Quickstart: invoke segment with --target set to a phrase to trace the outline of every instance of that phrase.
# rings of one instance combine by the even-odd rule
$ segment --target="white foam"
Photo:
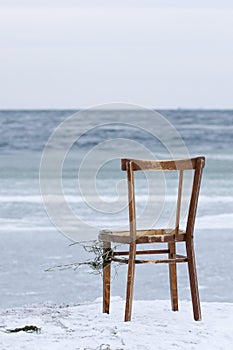
[[[228,214],[210,215],[201,216],[203,217],[198,217],[196,221],[196,228],[201,229],[232,229],[233,215],[232,213]]]
[[[88,195],[86,198],[81,196],[77,194],[78,195],[67,195],[63,196],[51,195],[49,197],[49,202],[59,202],[65,199],[69,203],[82,203],[86,199],[93,201],[97,201],[97,202],[101,199],[106,201],[113,202],[119,200],[125,201],[125,198],[117,198],[117,196],[106,195],[101,197],[97,196],[92,196]],[[42,196],[38,195],[25,195],[13,196],[9,195],[5,196],[1,195],[0,198],[0,203],[42,203]],[[226,203],[233,202],[233,196],[227,196],[215,195],[217,196],[211,194],[210,196],[206,195],[200,195],[200,201],[206,203],[221,202]],[[155,201],[163,201],[164,197],[160,196],[141,194],[143,195],[136,195],[137,200],[147,201],[149,197]],[[166,195],[165,198],[166,201],[172,201],[176,200],[176,195]]]

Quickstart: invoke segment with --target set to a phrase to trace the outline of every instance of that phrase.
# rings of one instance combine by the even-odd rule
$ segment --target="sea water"
[[[0,272],[1,284],[0,299],[3,307],[19,306],[25,304],[50,302],[55,303],[74,303],[90,301],[102,295],[102,281],[101,276],[90,274],[88,268],[83,268],[49,272],[44,271],[50,267],[84,261],[91,257],[77,244],[72,245],[72,237],[62,234],[51,221],[44,207],[39,184],[40,165],[42,153],[52,133],[63,122],[76,111],[0,111],[0,118],[0,182],[0,241],[1,253]],[[233,207],[233,110],[164,110],[159,112],[171,123],[181,136],[191,156],[205,155],[206,159],[196,223],[195,240],[199,284],[201,300],[232,302],[232,263],[231,254],[233,247],[232,239]],[[64,194],[72,212],[93,229],[91,238],[97,238],[98,229],[127,225],[127,208],[115,214],[110,214],[83,204],[84,197],[77,190],[78,173],[83,161],[91,151],[108,140],[120,139],[129,139],[149,149],[160,159],[167,158],[167,151],[162,143],[153,136],[144,131],[123,123],[116,125],[120,113],[123,120],[127,120],[130,112],[133,123],[134,115],[132,111],[90,111],[90,123],[88,131],[76,142],[70,146],[70,152],[65,160],[62,176]],[[167,265],[159,266],[137,266],[136,272],[135,299],[169,299],[168,270]],[[96,190],[100,197],[93,196],[93,203],[98,206],[99,198],[104,199],[106,205],[110,209],[117,196],[115,182],[121,183],[126,175],[120,171],[120,160],[115,160],[105,165],[104,170],[96,173]],[[125,293],[126,266],[121,266],[117,270],[113,269],[112,294],[124,297]],[[186,264],[178,266],[179,294],[181,299],[190,299]],[[95,164],[88,162],[81,178],[85,188],[92,191],[90,175]],[[137,196],[143,202],[147,195],[146,187],[142,187]],[[141,111],[140,119],[145,121],[145,130],[149,127],[146,122],[146,112]],[[83,120],[81,114],[77,126],[89,122],[88,116]],[[63,137],[69,139],[73,131],[68,128]],[[106,117],[113,121],[113,125],[103,125]],[[125,155],[125,148],[123,143],[119,147],[119,152]],[[126,187],[122,186],[122,203],[127,199],[124,195]],[[98,120],[99,126],[92,128],[92,120]]]

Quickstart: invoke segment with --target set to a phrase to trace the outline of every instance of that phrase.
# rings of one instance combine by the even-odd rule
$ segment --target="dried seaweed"
[[[81,266],[86,266],[90,267],[92,273],[97,274],[102,274],[102,272],[103,268],[110,264],[112,260],[114,251],[114,249],[109,249],[105,252],[103,252],[103,243],[96,240],[92,241],[86,242],[76,242],[70,245],[78,244],[82,246],[85,251],[93,255],[93,258],[82,262],[76,262],[67,264],[63,264],[52,267],[49,268],[44,271],[49,272],[57,270],[77,269]]]
[[[7,329],[3,332],[10,333],[17,333],[23,331],[29,333],[37,333],[37,334],[41,332],[41,328],[38,327],[33,325],[25,325],[27,326],[11,329]]]

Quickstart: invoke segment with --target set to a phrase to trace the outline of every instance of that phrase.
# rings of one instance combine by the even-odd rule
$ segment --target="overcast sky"
[[[155,108],[233,108],[233,1],[221,0],[127,0],[95,0],[19,1],[0,1],[0,109],[35,108],[81,108],[109,102],[128,102]]]

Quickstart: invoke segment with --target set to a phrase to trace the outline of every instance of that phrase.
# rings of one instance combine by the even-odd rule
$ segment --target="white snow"
[[[203,321],[193,321],[191,301],[181,301],[179,305],[180,312],[171,312],[170,301],[134,301],[132,322],[123,323],[124,301],[117,297],[112,298],[110,315],[102,314],[102,304],[100,299],[90,303],[72,306],[62,305],[35,305],[5,310],[1,309],[0,320],[0,349],[26,350],[124,350],[187,349],[233,349],[233,304],[227,303],[212,303],[202,302]],[[12,329],[27,325],[33,325],[41,328],[41,333],[5,333],[4,329]]]

